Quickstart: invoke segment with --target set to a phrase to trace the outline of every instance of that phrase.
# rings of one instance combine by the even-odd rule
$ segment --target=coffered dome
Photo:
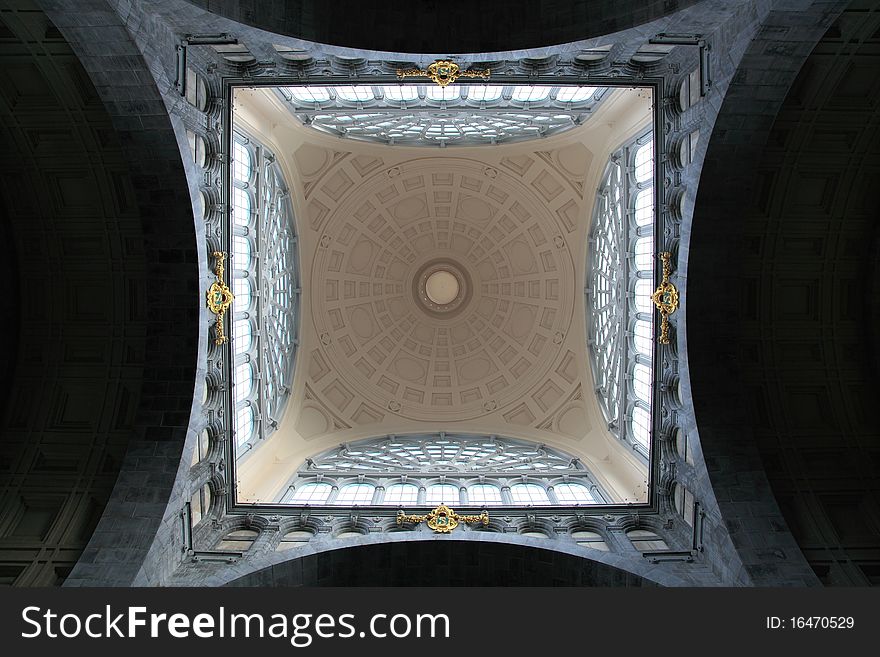
[[[329,362],[349,386],[380,407],[413,420],[458,420],[476,417],[503,408],[538,386],[558,357],[573,316],[573,261],[562,227],[537,189],[525,186],[511,174],[469,159],[432,157],[409,160],[365,178],[327,220],[312,272],[313,319]],[[552,180],[553,189],[565,182]]]

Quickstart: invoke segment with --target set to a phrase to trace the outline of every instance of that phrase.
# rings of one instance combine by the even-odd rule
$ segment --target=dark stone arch
[[[106,507],[124,458],[141,397],[145,350],[147,272],[140,207],[134,202],[134,186],[125,146],[85,69],[55,23],[32,3],[8,0],[0,17],[0,128],[4,145],[0,159],[0,275],[4,288],[3,353],[0,363],[3,390],[0,429],[0,524],[4,525],[0,581],[20,587],[61,584],[70,573]]]
[[[130,585],[142,568],[162,524],[175,522],[165,514],[176,493],[174,485],[189,427],[195,395],[200,337],[200,275],[195,222],[202,220],[193,203],[197,195],[190,182],[196,178],[194,163],[181,157],[187,140],[182,127],[174,125],[163,97],[164,84],[173,89],[158,70],[151,70],[121,17],[115,13],[112,2],[100,0],[87,4],[62,0],[45,0],[41,4],[61,35],[69,43],[96,92],[95,101],[102,104],[118,137],[131,178],[127,202],[139,212],[143,239],[137,246],[145,263],[147,281],[142,298],[145,343],[141,355],[144,362],[140,400],[132,410],[130,438],[112,496],[68,584]],[[154,49],[173,53],[177,37],[148,22],[138,34]]]
[[[439,52],[458,53],[504,51],[552,46],[602,36],[634,27],[666,16],[695,4],[701,0],[553,0],[544,2],[518,1],[471,3],[421,0],[371,11],[355,0],[328,2],[320,0],[186,0],[192,4],[229,19],[271,32],[319,43],[350,48],[407,53]]]
[[[442,540],[429,539],[389,542],[377,542],[298,555],[230,581],[225,585],[247,587],[336,586],[523,586],[651,587],[658,585],[644,577],[603,562],[570,553],[523,544],[542,539],[527,539],[523,542],[482,540],[460,540],[450,537]]]
[[[829,28],[807,58],[779,109],[756,167],[757,183],[751,207],[742,214],[741,283],[750,292],[741,301],[736,344],[739,370],[758,449],[769,483],[786,523],[815,573],[825,585],[880,584],[880,421],[876,415],[877,349],[877,325],[872,320],[872,270],[878,271],[876,244],[880,236],[880,199],[874,189],[880,170],[880,70],[873,64],[880,33],[880,4],[851,3]]]
[[[772,164],[781,161],[779,147],[787,141],[786,105],[803,102],[803,81],[812,77],[809,57],[820,40],[836,33],[841,26],[834,22],[847,3],[815,3],[801,12],[771,11],[743,58],[726,96],[711,136],[695,204],[688,253],[686,310],[688,359],[696,425],[710,481],[725,524],[750,580],[756,585],[819,585],[793,534],[792,514],[779,506],[783,499],[773,495],[779,463],[765,457],[782,434],[797,434],[795,427],[776,422],[785,400],[779,391],[763,387],[778,364],[769,354],[789,341],[809,340],[809,331],[798,339],[797,330],[772,304],[800,303],[780,296],[782,284],[772,278],[787,270],[775,243],[785,216],[803,234],[805,216],[770,208],[773,186]],[[805,281],[822,276],[822,268],[833,265],[833,259],[796,258],[786,274]],[[811,385],[794,367],[791,372],[800,385]],[[818,398],[811,411],[821,413],[822,403]],[[835,541],[831,538],[823,547],[831,547]]]

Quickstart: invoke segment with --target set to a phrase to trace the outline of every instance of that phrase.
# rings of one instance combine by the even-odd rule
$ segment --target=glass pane
[[[364,85],[360,85],[356,86],[340,86],[333,88],[340,99],[348,101],[361,101],[372,100],[374,99],[374,95],[370,86]]]
[[[550,501],[546,491],[543,487],[536,484],[516,484],[510,488],[512,501],[516,504],[549,504]]]
[[[653,292],[653,284],[651,280],[647,279],[640,279],[636,282],[635,289],[635,305],[638,312],[649,313],[653,313],[653,304],[651,300],[651,296]]]
[[[441,87],[436,85],[430,85],[427,90],[427,98],[434,100],[452,100],[460,97],[460,88],[456,85],[450,85],[445,87]]]
[[[468,487],[468,496],[470,504],[479,505],[498,505],[502,504],[501,490],[498,486],[487,484],[476,484]]]
[[[322,504],[326,502],[332,490],[332,485],[325,483],[306,483],[293,491],[288,493],[281,503],[306,504]]]
[[[454,505],[459,503],[460,499],[459,489],[457,486],[446,484],[435,484],[428,487],[426,498],[426,503],[432,505],[441,504]]]
[[[333,503],[341,505],[369,504],[372,500],[374,489],[374,485],[363,483],[349,484],[342,487]]]
[[[251,247],[249,241],[243,236],[233,236],[233,264],[235,269],[242,270],[248,268],[251,262]]]
[[[313,534],[308,531],[299,531],[287,532],[276,547],[276,551],[283,551],[304,546],[312,538]]]
[[[250,405],[246,405],[239,408],[236,414],[236,434],[235,438],[237,446],[241,446],[251,438],[255,427],[254,412]]]
[[[248,309],[251,299],[251,284],[249,278],[240,277],[236,277],[233,281],[234,309],[238,311],[243,311]]]
[[[252,334],[250,322],[246,319],[236,321],[233,327],[233,341],[235,354],[245,353],[251,347],[252,339]]]
[[[238,365],[235,370],[234,379],[234,393],[236,402],[242,402],[250,395],[253,387],[253,370],[249,361]]]
[[[247,182],[252,174],[252,164],[250,154],[246,147],[240,141],[235,141],[233,149],[233,176],[235,180],[242,182]]]
[[[571,102],[575,103],[584,101],[592,97],[596,91],[596,87],[561,87],[557,93],[556,100],[560,102]]]
[[[574,483],[562,483],[554,485],[554,491],[557,499],[560,504],[594,503],[595,501],[588,487],[582,484]]]
[[[650,416],[647,410],[637,405],[633,410],[631,425],[633,438],[647,450],[650,436]]]
[[[653,185],[642,190],[637,194],[634,207],[635,209],[634,215],[635,221],[638,226],[645,226],[653,223],[654,215],[654,208]]]
[[[330,100],[330,95],[328,89],[321,87],[298,87],[289,89],[294,99],[302,103],[307,103],[324,102]]]
[[[651,403],[652,377],[651,369],[642,364],[636,364],[633,370],[633,385],[636,396],[649,404]]]
[[[251,218],[251,201],[250,197],[246,191],[238,187],[234,187],[232,192],[233,198],[233,219],[236,224],[244,226],[249,225]]]
[[[417,503],[418,497],[418,487],[411,484],[395,484],[386,488],[384,497],[383,504],[413,504]]]
[[[635,175],[636,181],[640,183],[644,182],[651,181],[653,177],[653,138],[649,142],[639,148],[636,153],[635,160]]]
[[[491,85],[485,86],[471,86],[467,87],[468,91],[468,99],[475,101],[492,101],[496,100],[502,96],[503,86]]]
[[[547,86],[515,86],[513,92],[512,99],[518,101],[528,101],[532,102],[546,99],[549,95],[551,87]]]
[[[652,355],[653,337],[653,326],[652,322],[641,320],[637,320],[635,323],[633,340],[636,351],[642,354],[650,357]]]
[[[418,98],[418,89],[416,85],[402,85],[398,86],[387,86],[383,87],[384,96],[386,100],[397,101],[406,101]]]
[[[648,236],[637,239],[634,250],[635,258],[634,263],[638,271],[653,271],[654,260],[653,251],[653,237]]]

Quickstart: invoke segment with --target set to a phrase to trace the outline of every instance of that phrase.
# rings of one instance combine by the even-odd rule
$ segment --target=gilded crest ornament
[[[407,522],[415,523],[426,522],[429,528],[438,533],[450,533],[461,523],[482,523],[485,527],[489,522],[488,512],[484,511],[478,515],[460,515],[442,503],[426,515],[406,515],[402,510],[397,513],[397,525]]]
[[[662,252],[659,255],[663,264],[663,277],[661,282],[652,295],[651,299],[661,315],[661,330],[659,341],[662,344],[670,344],[669,333],[669,316],[677,310],[679,305],[679,294],[677,288],[669,280],[671,269],[670,261],[671,257],[671,252]]]
[[[397,78],[402,79],[408,77],[427,77],[440,86],[444,87],[454,82],[460,77],[488,79],[491,73],[490,69],[485,69],[481,71],[472,70],[462,71],[459,65],[449,60],[437,60],[428,66],[426,70],[418,69],[397,69]]]
[[[224,317],[235,297],[224,281],[226,252],[215,251],[213,255],[216,260],[215,269],[216,280],[207,291],[207,303],[209,310],[217,316],[215,323],[215,344],[219,346],[228,341],[228,337],[224,334]]]

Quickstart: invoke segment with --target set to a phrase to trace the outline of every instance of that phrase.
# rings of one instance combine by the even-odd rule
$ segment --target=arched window
[[[686,521],[688,525],[693,526],[695,518],[695,507],[694,496],[688,488],[681,484],[676,484],[674,491],[674,502],[677,513]]]
[[[577,530],[571,533],[571,537],[581,546],[602,551],[609,551],[609,546],[602,536],[602,535],[595,531]]]
[[[523,505],[538,504],[551,504],[547,492],[543,487],[536,484],[529,483],[527,484],[516,484],[511,486],[510,491],[511,497],[515,504]]]
[[[332,485],[325,483],[306,483],[298,488],[289,490],[282,503],[301,504],[324,504],[328,499],[332,491]]]
[[[598,89],[594,87],[563,87],[558,90],[555,97],[557,101],[565,103],[577,103],[585,101],[593,96]]]
[[[236,415],[235,432],[236,446],[239,447],[247,443],[253,437],[256,423],[254,412],[248,401],[246,401],[241,405],[237,406]]]
[[[298,87],[291,90],[294,100],[300,103],[307,104],[322,103],[330,100],[330,94],[327,88],[310,86],[312,87]]]
[[[496,436],[439,433],[379,437],[341,445],[307,459],[278,495],[279,504],[302,504],[361,505],[373,503],[375,486],[381,486],[385,491],[374,497],[379,504],[401,506],[428,505],[470,506],[567,505],[606,504],[608,499],[580,460],[559,450],[535,443]],[[330,486],[324,479],[333,480],[339,489],[335,497],[328,492]],[[306,493],[319,487],[323,490],[317,502],[317,493]],[[421,495],[419,484],[425,487]],[[368,476],[370,484],[362,480]]]
[[[334,88],[338,98],[345,101],[356,102],[374,99],[374,95],[371,87],[362,85],[358,85],[356,86],[339,86]]]
[[[668,550],[669,546],[660,536],[653,531],[649,530],[636,529],[627,532],[627,536],[635,549],[642,551],[649,551]]]
[[[191,465],[195,465],[207,457],[210,449],[210,437],[208,429],[203,429],[200,433],[196,446],[194,450]]]
[[[467,91],[468,93],[467,97],[469,101],[490,102],[495,101],[501,98],[503,93],[503,86],[494,85],[478,86],[468,87]]]
[[[194,527],[201,519],[207,515],[211,505],[212,499],[210,485],[205,482],[192,496],[190,502],[191,523]]]
[[[218,542],[215,549],[220,550],[239,551],[243,552],[251,548],[254,542],[260,534],[256,530],[240,529],[228,532],[225,537]]]
[[[280,167],[270,149],[238,130],[234,130],[232,143],[231,190],[231,287],[235,297],[232,307],[233,384],[235,408],[235,434],[236,456],[240,457],[259,440],[270,436],[283,414],[289,397],[295,362],[298,303],[298,269],[295,228],[289,195]],[[311,97],[323,98],[322,88],[310,88]]]
[[[557,499],[560,504],[587,504],[594,503],[595,501],[588,487],[579,483],[566,483],[555,484],[553,489]]]
[[[500,505],[503,503],[500,487],[489,484],[473,484],[468,489],[468,496],[470,504],[479,505]]]
[[[650,448],[653,378],[654,309],[651,298],[654,288],[655,253],[654,244],[654,168],[653,135],[650,129],[614,152],[607,163],[596,201],[589,241],[587,288],[588,292],[587,309],[588,343],[596,394],[610,431],[646,458]]]
[[[412,484],[394,484],[386,488],[383,503],[391,505],[416,504],[418,500],[418,487]]]
[[[287,533],[283,536],[279,543],[276,547],[276,551],[285,551],[291,549],[299,548],[305,546],[311,539],[313,535],[311,532],[303,530],[296,530]]]
[[[512,99],[516,101],[526,102],[539,101],[549,97],[552,87],[546,86],[523,85],[514,87],[512,94]]]
[[[597,87],[516,85],[507,86],[471,84],[446,86],[405,84],[377,87],[367,85],[324,87],[289,87],[277,89],[276,93],[303,124],[315,129],[346,138],[405,145],[468,145],[501,143],[551,135],[581,125],[609,93],[610,89]]]
[[[339,505],[366,505],[371,503],[375,488],[373,485],[365,483],[356,483],[343,486],[340,488],[336,498],[332,503]]]
[[[430,505],[436,505],[440,504],[455,505],[459,503],[460,499],[459,489],[457,486],[446,484],[435,484],[428,487],[426,497],[426,503]]]
[[[383,87],[384,98],[389,101],[410,101],[418,98],[418,89],[413,85],[400,85],[398,86],[389,86]]]

